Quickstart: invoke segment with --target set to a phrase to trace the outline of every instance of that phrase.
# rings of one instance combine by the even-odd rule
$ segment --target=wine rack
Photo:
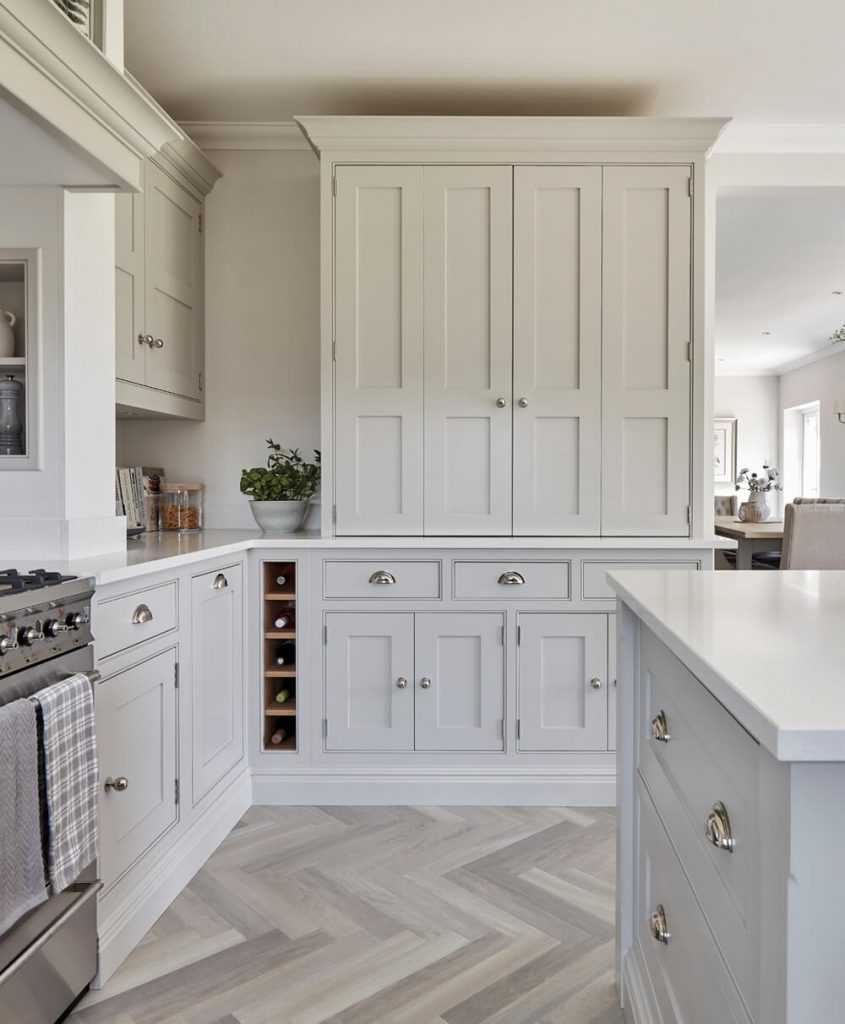
[[[263,715],[262,746],[265,751],[297,751],[297,563],[288,561],[263,562],[262,590],[263,604]],[[284,734],[281,741],[274,741],[280,731]]]

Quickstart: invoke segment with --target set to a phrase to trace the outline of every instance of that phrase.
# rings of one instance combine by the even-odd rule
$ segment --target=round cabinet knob
[[[140,333],[138,336],[138,343],[143,345],[144,343],[152,347],[154,340],[153,336],[149,334],[145,335]]]
[[[504,397],[498,397],[495,403],[497,407],[502,408],[507,407],[507,399]]]
[[[8,652],[17,648],[18,644],[15,638],[8,634],[0,636],[0,656],[4,655]]]
[[[708,815],[705,826],[705,835],[708,841],[717,849],[727,852],[733,852],[735,848],[735,840],[732,835],[730,820],[724,804],[717,802]]]
[[[431,684],[431,679],[424,677],[420,681],[420,686],[422,689],[426,689],[430,688]]]
[[[651,720],[651,736],[655,741],[667,743],[671,740],[671,736],[668,730],[666,717],[664,711],[660,710],[656,716]]]
[[[667,917],[663,905],[657,905],[649,920],[649,930],[652,936],[655,940],[667,945],[671,937],[668,927]]]
[[[158,349],[162,349],[165,344],[164,340],[160,338],[155,338],[152,340],[151,347]]]
[[[129,784],[127,777],[119,776],[115,778],[107,777],[104,783],[104,788],[106,792],[112,791],[119,792],[123,792],[127,789]]]
[[[601,679],[598,677],[593,677],[590,681],[591,687],[595,690],[601,689],[603,684]]]
[[[396,681],[397,688],[402,689],[406,688],[408,684],[407,678],[403,677],[399,677]]]
[[[19,636],[19,641],[26,646],[30,646],[37,641],[44,638],[44,633],[38,630],[33,626],[29,626],[20,631]]]
[[[518,404],[520,408],[526,408],[528,405],[528,399],[524,397],[519,399]]]
[[[47,637],[54,638],[58,636],[61,633],[69,631],[71,628],[70,626],[57,620],[47,620],[44,625],[44,632]]]

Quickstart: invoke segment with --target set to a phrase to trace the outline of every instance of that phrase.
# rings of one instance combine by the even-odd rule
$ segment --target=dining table
[[[783,519],[771,519],[761,522],[743,522],[735,516],[716,516],[714,526],[715,535],[732,539],[737,542],[736,569],[752,569],[753,555],[765,552],[781,551],[783,539]]]

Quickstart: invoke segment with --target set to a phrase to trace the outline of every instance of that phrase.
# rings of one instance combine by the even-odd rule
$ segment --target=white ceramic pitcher
[[[0,308],[0,357],[13,357],[15,353],[15,337],[13,329],[16,322],[16,316],[10,311]]]

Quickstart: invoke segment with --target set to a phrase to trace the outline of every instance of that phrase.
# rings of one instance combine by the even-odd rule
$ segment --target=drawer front
[[[755,961],[757,908],[756,904],[757,852],[757,743],[653,634],[644,629],[641,636],[640,697],[638,711],[638,767],[662,820],[680,856],[717,941],[749,1006],[757,1004]],[[723,837],[730,850],[716,845],[720,820],[730,829]],[[653,730],[660,734],[664,722],[668,740],[655,739]],[[708,818],[712,822],[708,838]]]
[[[329,599],[367,598],[374,599],[438,599],[441,595],[441,565],[439,561],[370,561],[342,560],[344,561],[324,561],[324,598]]]
[[[611,589],[606,578],[608,572],[631,570],[697,570],[701,568],[698,560],[676,561],[603,561],[583,561],[582,566],[582,599],[587,600],[615,600],[616,595]]]
[[[98,657],[103,659],[175,629],[178,624],[177,601],[177,583],[175,580],[161,585],[103,601],[97,605],[95,633]]]
[[[714,941],[676,855],[644,788],[640,785],[637,792],[638,840],[638,856],[636,941],[645,965],[662,1021],[680,1024],[749,1024],[751,1020]],[[665,923],[665,943],[652,934],[652,926]],[[663,919],[652,920],[660,907],[663,913]]]
[[[453,590],[455,599],[489,599],[501,602],[516,599],[551,600],[568,600],[570,596],[570,563],[566,561],[545,562],[537,561],[503,562],[483,561],[455,561]]]

